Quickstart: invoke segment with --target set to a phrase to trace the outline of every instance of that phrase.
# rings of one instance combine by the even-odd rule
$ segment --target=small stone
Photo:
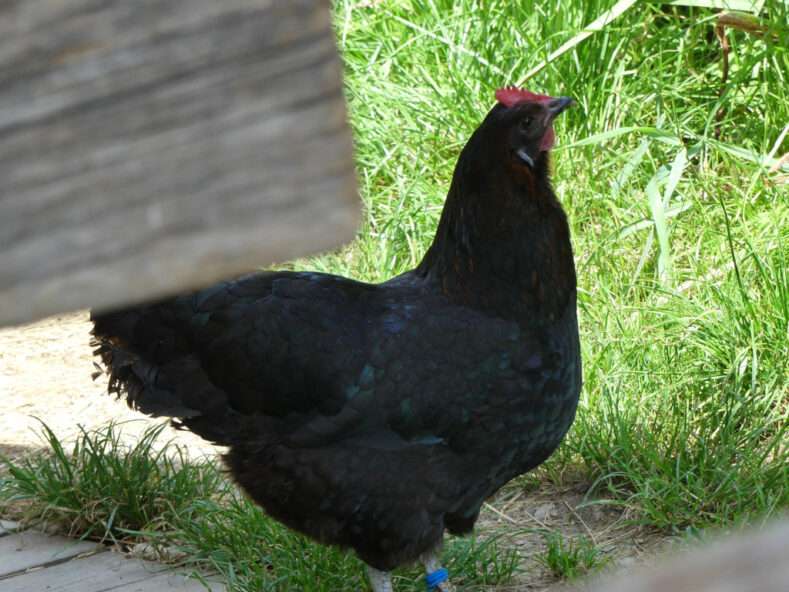
[[[615,565],[623,568],[632,566],[634,563],[634,558],[632,557],[625,557],[615,560]]]
[[[546,503],[537,507],[537,508],[534,512],[534,518],[539,521],[542,521],[549,517],[550,517],[551,513],[554,508],[554,503]]]

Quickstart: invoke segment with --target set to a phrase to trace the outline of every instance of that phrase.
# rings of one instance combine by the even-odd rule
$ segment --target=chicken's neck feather
[[[551,188],[547,175],[548,166],[547,153],[533,169],[516,178],[504,171],[498,176],[495,171],[474,171],[473,167],[457,167],[433,244],[415,271],[427,281],[437,283],[453,302],[479,308],[501,317],[531,325],[549,324],[575,302],[576,278],[567,219]]]

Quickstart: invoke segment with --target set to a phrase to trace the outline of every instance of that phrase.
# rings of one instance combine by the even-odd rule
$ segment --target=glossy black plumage
[[[225,459],[236,481],[275,518],[321,542],[354,548],[365,562],[383,572],[412,561],[440,544],[445,528],[456,534],[471,530],[483,502],[510,479],[541,464],[559,444],[573,420],[581,384],[581,365],[576,316],[576,280],[566,218],[547,181],[548,154],[539,148],[553,119],[568,104],[526,101],[510,106],[497,103],[461,153],[434,243],[417,269],[377,285],[318,273],[264,272],[153,304],[93,316],[97,349],[110,375],[110,391],[125,394],[129,405],[152,416],[167,416],[206,439],[230,447]]]

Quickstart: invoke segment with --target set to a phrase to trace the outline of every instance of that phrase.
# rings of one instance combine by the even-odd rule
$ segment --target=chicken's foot
[[[378,570],[370,566],[368,566],[369,575],[372,587],[374,592],[393,592],[393,589],[390,577],[389,572]]]
[[[431,551],[420,556],[420,562],[423,566],[428,576],[442,569],[435,551]],[[455,592],[455,587],[450,583],[448,579],[445,579],[434,586],[433,590],[437,592]]]

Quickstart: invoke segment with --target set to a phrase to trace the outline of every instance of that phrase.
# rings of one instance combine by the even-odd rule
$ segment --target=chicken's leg
[[[385,571],[380,571],[370,566],[368,566],[369,575],[372,587],[374,592],[393,592],[393,589],[389,573]]]
[[[442,570],[435,551],[431,551],[420,556],[420,562],[423,566],[428,576]],[[443,580],[434,585],[432,589],[438,592],[455,592],[455,587],[450,583],[448,579],[443,579]]]

